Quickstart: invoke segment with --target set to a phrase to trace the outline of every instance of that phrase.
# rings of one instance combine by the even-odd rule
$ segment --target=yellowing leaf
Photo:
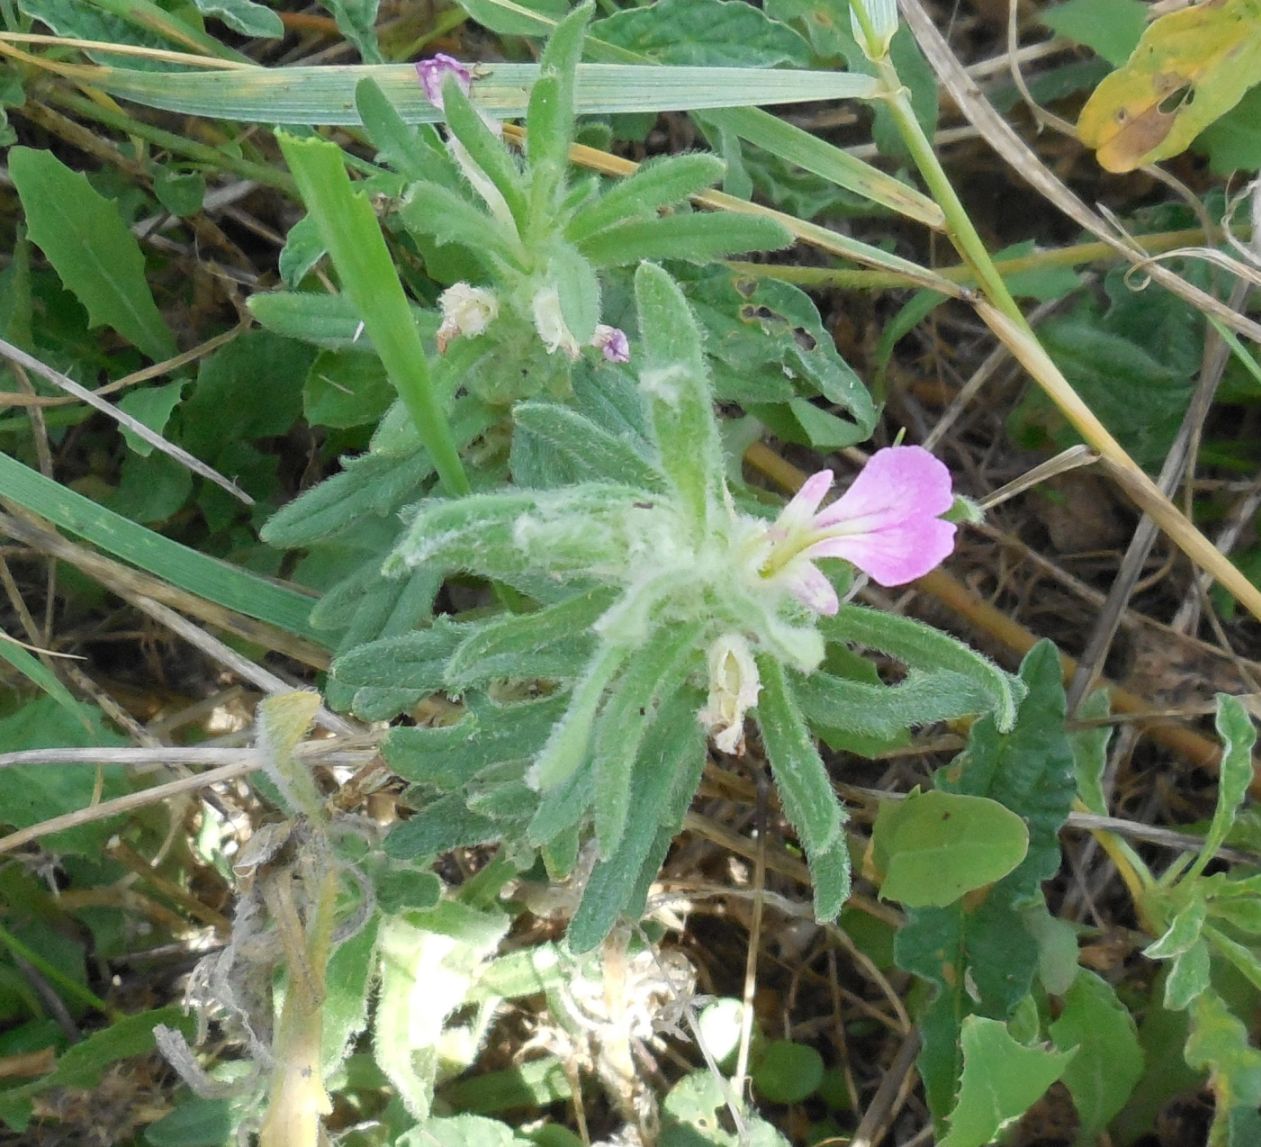
[[[1102,82],[1084,108],[1077,126],[1082,143],[1096,150],[1100,165],[1109,171],[1125,172],[1179,153],[1205,128],[1236,105],[1248,89],[1261,80],[1261,0],[1209,0],[1196,6],[1165,15],[1149,26],[1127,64]]]

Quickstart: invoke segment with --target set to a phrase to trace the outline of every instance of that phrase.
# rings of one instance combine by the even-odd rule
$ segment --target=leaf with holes
[[[1179,154],[1203,130],[1236,105],[1248,90],[1261,79],[1261,40],[1256,31],[1261,15],[1261,0],[1210,0],[1206,3],[1167,14],[1150,25],[1126,65],[1105,79],[1084,107],[1077,125],[1082,142],[1096,151],[1099,162],[1108,171],[1123,172]]]

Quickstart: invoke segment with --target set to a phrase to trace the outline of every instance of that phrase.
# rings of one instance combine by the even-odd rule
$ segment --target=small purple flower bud
[[[627,363],[631,360],[628,338],[622,329],[603,324],[597,324],[590,344],[601,351],[605,359],[612,363]]]
[[[470,91],[472,77],[470,69],[464,64],[450,56],[439,53],[430,59],[417,61],[414,66],[424,93],[429,102],[442,111],[443,106],[442,89],[447,77],[454,76],[465,95]]]

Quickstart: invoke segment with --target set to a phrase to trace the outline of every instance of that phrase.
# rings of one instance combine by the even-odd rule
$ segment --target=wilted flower
[[[606,324],[601,323],[596,325],[590,345],[600,350],[607,361],[621,364],[630,362],[630,352],[628,338],[623,330]]]
[[[560,350],[573,361],[579,357],[580,348],[564,319],[558,292],[555,286],[548,286],[536,292],[533,299],[532,310],[535,328],[548,353],[552,354]]]
[[[712,643],[708,652],[709,692],[705,707],[697,715],[710,734],[716,747],[727,754],[742,755],[744,746],[744,724],[747,710],[756,705],[760,690],[760,679],[756,665],[746,640],[738,634],[730,633],[721,636]]]
[[[486,289],[474,287],[465,282],[458,282],[443,292],[438,301],[443,318],[436,335],[436,340],[439,353],[444,353],[451,341],[459,337],[474,337],[483,333],[498,314],[498,301],[494,293]]]
[[[450,56],[439,53],[430,59],[417,61],[414,66],[426,97],[439,111],[443,109],[442,89],[447,77],[453,75],[465,95],[470,91],[472,78],[470,69],[464,64]]]
[[[835,614],[840,605],[835,590],[813,562],[820,557],[839,557],[852,563],[883,587],[897,586],[915,580],[941,563],[952,552],[956,526],[938,517],[953,505],[951,478],[946,466],[921,447],[907,446],[878,450],[843,495],[823,510],[818,507],[834,481],[831,470],[820,471],[808,479],[766,533],[758,573],[765,579],[781,583],[808,608],[825,615]]]

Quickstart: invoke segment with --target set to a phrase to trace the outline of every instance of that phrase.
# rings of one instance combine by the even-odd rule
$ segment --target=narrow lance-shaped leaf
[[[450,130],[473,161],[502,197],[519,231],[526,226],[528,201],[521,172],[513,156],[499,137],[473,107],[469,99],[457,83],[447,82],[443,94],[443,108]]]
[[[590,2],[579,6],[557,25],[548,42],[540,62],[540,77],[531,92],[526,121],[526,150],[534,182],[531,192],[535,226],[540,229],[548,225],[568,162],[569,147],[572,139],[574,112],[574,74],[581,55],[582,44],[593,9]]]
[[[540,651],[552,646],[571,646],[589,640],[589,630],[613,602],[615,591],[601,587],[571,596],[558,603],[531,613],[505,615],[475,629],[456,649],[446,668],[446,680],[452,689],[462,689],[497,678],[529,678],[541,676],[536,659]]]
[[[1252,718],[1237,698],[1224,694],[1217,694],[1216,729],[1223,742],[1223,752],[1219,772],[1219,795],[1213,818],[1203,846],[1186,878],[1190,879],[1201,874],[1225,839],[1238,814],[1254,775],[1252,753],[1257,737]]]
[[[826,851],[840,836],[844,817],[830,779],[788,683],[783,667],[772,657],[762,656],[756,659],[762,686],[757,708],[757,720],[785,812],[809,854]]]
[[[436,501],[422,505],[400,543],[382,567],[387,576],[396,576],[423,563],[434,563],[448,570],[460,569],[496,576],[506,571],[525,572],[528,563],[513,541],[513,527],[518,518],[536,506],[537,497],[524,491],[471,496],[453,501]]]
[[[556,243],[548,259],[548,278],[555,285],[564,322],[575,341],[580,345],[589,345],[599,320],[601,305],[601,286],[593,265],[573,247],[566,243]]]
[[[591,477],[641,487],[647,492],[660,492],[664,486],[662,473],[624,438],[616,436],[572,408],[554,403],[528,401],[519,403],[512,410],[513,419],[517,426],[547,443],[549,448],[568,457]]]
[[[631,175],[614,184],[598,198],[578,212],[568,226],[566,236],[572,242],[578,242],[602,230],[635,216],[648,217],[663,207],[679,203],[716,183],[722,176],[725,166],[718,157],[704,153],[648,159]]]
[[[439,184],[431,182],[414,183],[398,213],[404,224],[414,234],[428,235],[441,244],[458,244],[467,248],[489,268],[495,267],[490,258],[497,258],[513,266],[519,266],[521,259],[520,249],[515,237],[508,235],[503,224],[479,209],[459,194]]]
[[[1026,691],[1025,686],[978,653],[946,634],[911,619],[848,604],[833,617],[820,619],[820,628],[828,639],[855,643],[892,655],[909,667],[946,670],[960,674],[976,682],[990,699],[995,722],[1000,732],[1009,731],[1014,723],[1017,703]]]
[[[724,212],[709,214],[698,213],[671,215],[647,219],[634,219],[611,226],[583,240],[579,249],[598,267],[630,264],[641,259],[674,259],[701,263],[748,251],[781,249],[792,243],[792,233],[777,220],[763,216]]]
[[[988,699],[972,678],[944,670],[926,672],[912,669],[903,682],[895,686],[875,685],[837,677],[821,672],[804,675],[794,683],[804,713],[812,723],[831,729],[884,738],[894,736],[912,727],[958,718],[984,707]]]
[[[603,645],[591,660],[584,675],[575,686],[565,717],[554,727],[551,736],[532,766],[527,778],[532,786],[543,792],[555,789],[573,776],[584,762],[590,742],[591,731],[605,691],[628,657],[629,651],[620,646]]]
[[[364,195],[353,193],[338,146],[316,139],[300,140],[282,133],[278,136],[283,152],[348,295],[355,304],[391,380],[408,407],[418,433],[429,452],[444,488],[451,494],[468,493],[469,486],[447,422],[446,413],[436,396],[429,376],[428,361],[411,318],[408,304],[373,210]]]
[[[637,752],[630,779],[629,811],[624,834],[616,851],[595,865],[567,934],[568,945],[576,953],[590,950],[603,940],[621,913],[637,911],[642,905],[633,903],[643,867],[654,856],[654,847],[664,835],[667,845],[674,826],[662,828],[669,816],[674,783],[687,776],[685,784],[695,786],[693,778],[705,756],[700,724],[695,717],[698,699],[691,690],[681,690],[666,699]]]
[[[719,508],[722,477],[722,454],[712,405],[711,388],[701,349],[701,335],[684,296],[665,270],[646,262],[636,271],[635,282],[644,363],[640,371],[640,386],[648,401],[663,467],[700,537],[707,536],[712,516]]]
[[[471,701],[464,716],[454,725],[391,728],[383,747],[383,755],[393,771],[407,781],[428,784],[447,792],[466,784],[480,769],[508,761],[520,761],[536,755],[567,707],[567,696],[562,693],[521,704],[500,706],[481,696]]]
[[[423,144],[417,127],[407,123],[381,87],[371,76],[362,78],[354,89],[355,106],[362,124],[377,152],[379,157],[410,181],[426,179],[431,176],[425,161],[434,159],[431,149]]]
[[[614,687],[601,712],[594,739],[593,756],[596,787],[594,805],[595,830],[602,857],[613,856],[621,842],[629,813],[632,774],[643,738],[661,700],[677,691],[686,673],[701,656],[698,649],[703,623],[695,623],[659,628],[653,641],[636,651],[630,665]]]

